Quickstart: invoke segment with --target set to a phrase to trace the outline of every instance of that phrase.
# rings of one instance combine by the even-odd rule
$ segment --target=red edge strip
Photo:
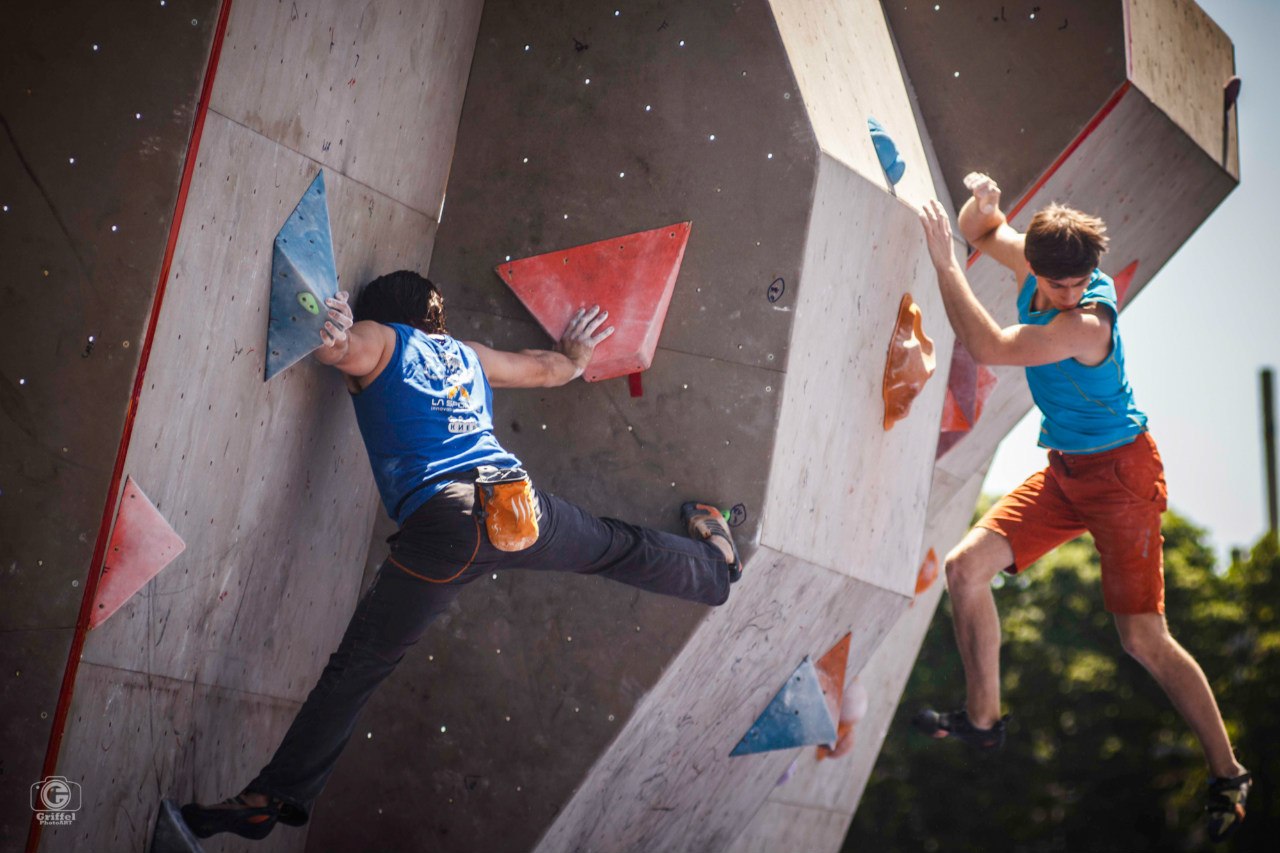
[[[1076,137],[1032,186],[1017,202],[1006,215],[1007,220],[1012,221],[1015,217],[1043,187],[1065,162],[1100,124],[1118,104],[1131,87],[1131,83],[1126,79]],[[971,267],[982,254],[975,250],[966,263],[966,269]]]
[[[215,30],[179,188],[155,295],[140,353],[138,366],[97,537],[55,713],[42,776],[47,777],[55,772],[89,622],[101,573],[126,459],[154,336],[179,235],[186,203],[193,175],[230,12],[232,0],[223,0]],[[33,812],[26,847],[27,853],[36,853],[39,846],[42,826]]]

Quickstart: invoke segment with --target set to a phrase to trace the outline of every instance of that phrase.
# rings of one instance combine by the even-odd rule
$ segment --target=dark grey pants
[[[303,825],[352,733],[363,705],[435,618],[445,611],[466,584],[485,574],[515,569],[595,574],[645,590],[713,605],[725,603],[729,592],[728,566],[715,546],[608,518],[596,518],[573,504],[542,491],[537,492],[541,512],[539,541],[521,553],[495,550],[473,512],[474,488],[470,483],[452,483],[415,512],[393,538],[391,554],[360,601],[340,643],[271,760],[246,789],[281,799],[288,805],[281,818],[284,823]]]

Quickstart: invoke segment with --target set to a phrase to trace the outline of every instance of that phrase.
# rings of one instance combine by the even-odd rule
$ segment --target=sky
[[[1171,508],[1208,530],[1213,547],[1223,559],[1233,546],[1251,547],[1266,530],[1266,509],[1259,370],[1267,366],[1280,371],[1280,284],[1274,279],[1274,254],[1280,243],[1274,201],[1280,193],[1280,60],[1274,37],[1280,32],[1280,4],[1272,0],[1199,0],[1199,4],[1234,42],[1237,73],[1243,82],[1238,108],[1241,183],[1121,315],[1120,326],[1125,343],[1126,363],[1138,406],[1146,412],[1165,465]],[[1040,413],[1034,409],[1001,442],[983,488],[987,493],[1004,494],[1045,464],[1045,450],[1036,446]]]

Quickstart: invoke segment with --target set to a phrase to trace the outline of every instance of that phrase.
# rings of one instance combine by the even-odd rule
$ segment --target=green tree
[[[1201,808],[1207,773],[1197,742],[1153,679],[1122,651],[1111,617],[1102,609],[1098,555],[1087,535],[1063,546],[1016,578],[996,580],[1004,637],[1001,656],[1004,702],[1013,713],[1006,749],[989,757],[956,743],[934,742],[909,730],[909,718],[920,706],[955,707],[964,699],[963,675],[954,643],[949,602],[945,598],[930,629],[842,851],[1091,851],[1199,851],[1213,849],[1204,836]],[[1280,821],[1275,782],[1280,748],[1280,564],[1275,537],[1265,537],[1247,558],[1219,572],[1203,531],[1171,511],[1164,519],[1167,616],[1173,633],[1204,667],[1218,697],[1238,754],[1255,775],[1247,821],[1230,846],[1238,850],[1272,849]]]

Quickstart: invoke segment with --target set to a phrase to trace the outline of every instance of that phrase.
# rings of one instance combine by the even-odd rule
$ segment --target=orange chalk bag
[[[537,541],[539,534],[537,505],[530,478],[523,468],[501,469],[483,465],[475,482],[477,498],[490,542],[497,549],[510,552],[526,550]]]

